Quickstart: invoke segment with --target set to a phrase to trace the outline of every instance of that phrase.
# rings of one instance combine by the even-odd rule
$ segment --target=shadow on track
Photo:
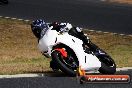
[[[41,76],[43,75],[49,77],[71,77],[69,76],[64,73],[60,71],[55,72],[53,71],[27,71],[29,72],[25,72],[23,73],[28,73],[37,74]]]
[[[45,76],[48,77],[72,77],[60,71],[55,72],[53,71],[48,70],[50,71],[48,71],[27,71],[23,73],[26,73],[37,74],[41,77]],[[117,75],[128,75],[132,76],[131,73],[132,75],[132,70],[127,70],[129,71],[118,71],[114,74]],[[88,73],[88,75],[103,75],[100,73]]]

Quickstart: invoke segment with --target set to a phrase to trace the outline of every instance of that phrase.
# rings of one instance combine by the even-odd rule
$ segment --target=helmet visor
[[[42,27],[42,30],[40,35],[40,39],[43,37],[49,28],[47,24],[44,24],[40,27]]]

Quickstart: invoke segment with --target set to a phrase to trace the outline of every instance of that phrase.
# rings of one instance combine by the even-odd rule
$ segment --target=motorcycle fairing
[[[53,30],[48,30],[45,35],[44,35],[42,39],[39,40],[39,42],[38,46],[41,52],[48,51],[47,53],[50,55],[51,55],[53,46],[54,46],[61,43],[66,45],[72,49],[75,53],[77,57],[79,62],[79,67],[80,65],[81,69],[89,71],[96,71],[101,67],[101,63],[98,58],[94,55],[85,53],[82,46],[83,43],[82,40],[79,39],[75,37],[70,35],[66,32],[62,34],[59,34],[57,31]]]

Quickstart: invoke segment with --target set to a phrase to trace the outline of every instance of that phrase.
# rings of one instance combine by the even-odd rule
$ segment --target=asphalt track
[[[130,83],[112,83],[114,84],[110,83],[86,83],[82,85],[83,84],[79,84],[79,82],[78,82],[76,77],[67,77],[63,74],[54,74],[54,75],[50,73],[49,72],[46,76],[42,77],[35,77],[31,78],[33,77],[27,78],[12,78],[0,79],[0,88],[132,88],[132,81],[131,79]],[[131,77],[132,79],[132,70],[128,70],[130,71],[122,71],[116,73],[118,74],[129,74]]]
[[[9,4],[7,5],[0,5],[0,15],[4,16],[20,18],[24,19],[28,19],[32,20],[40,18],[44,19],[48,22],[56,21],[63,22],[69,22],[73,24],[75,26],[92,29],[104,31],[109,32],[113,32],[125,34],[132,34],[132,6],[120,5],[112,5],[101,2],[99,1],[101,0],[9,0]]]

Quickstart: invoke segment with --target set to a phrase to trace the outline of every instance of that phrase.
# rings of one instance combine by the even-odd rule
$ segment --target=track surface
[[[85,84],[82,85],[77,82],[77,78],[73,77],[67,77],[63,74],[57,74],[59,75],[55,74],[53,75],[52,73],[52,76],[49,72],[48,75],[44,77],[27,78],[12,78],[4,79],[0,79],[0,88],[131,88],[132,86],[132,79],[131,82],[129,83],[116,83],[110,84],[111,83],[102,84],[104,83],[98,84],[93,83]],[[117,74],[130,74],[131,78],[132,78],[132,70],[127,71],[117,72]]]
[[[55,21],[64,22],[69,22],[75,25],[76,26],[98,30],[112,32],[128,34],[132,34],[132,6],[128,6],[114,5],[106,4],[99,1],[101,0],[9,0],[10,3],[7,5],[0,5],[0,15],[5,16],[14,17],[18,18],[29,19],[31,20],[40,18],[44,19],[49,22]]]

